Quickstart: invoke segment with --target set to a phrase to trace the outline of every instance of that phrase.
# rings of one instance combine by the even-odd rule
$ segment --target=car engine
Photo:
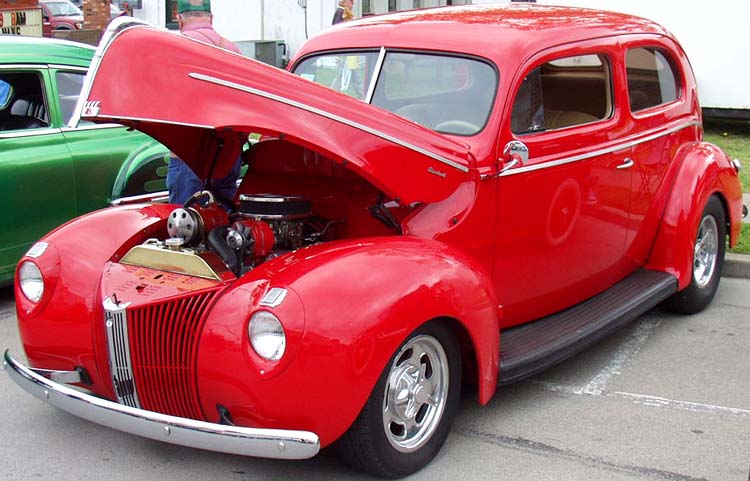
[[[148,239],[140,248],[148,248],[151,253],[148,257],[127,255],[123,258],[123,262],[170,270],[167,266],[191,265],[183,261],[173,262],[176,257],[195,256],[205,259],[213,255],[218,256],[228,269],[238,277],[264,261],[301,247],[330,239],[332,225],[336,223],[313,215],[310,200],[300,196],[268,194],[239,195],[239,207],[236,211],[228,213],[214,200],[210,192],[204,191],[193,196],[183,206],[172,211],[167,220],[168,239]],[[206,205],[196,204],[196,199],[209,198]],[[183,267],[177,270],[190,274],[192,269]]]

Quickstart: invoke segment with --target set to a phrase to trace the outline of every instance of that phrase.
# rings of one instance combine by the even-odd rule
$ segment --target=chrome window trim
[[[47,66],[51,69],[53,69],[71,71],[86,73],[87,73],[88,69],[87,67],[73,66],[69,65],[57,64],[50,64]]]
[[[72,132],[92,130],[108,129],[117,128],[128,128],[122,124],[114,123],[107,123],[105,124],[96,124],[86,125],[75,127],[71,127],[67,125],[63,125],[61,129],[63,133],[64,132]]]
[[[0,66],[0,70],[12,70],[23,69],[27,70],[42,69],[47,69],[49,65],[45,64],[5,64]]]
[[[315,456],[320,451],[320,439],[314,432],[299,430],[253,428],[220,424],[168,415],[125,406],[72,388],[46,378],[35,370],[20,363],[6,350],[3,359],[3,366],[11,379],[20,387],[40,400],[83,419],[124,432],[168,443],[219,452],[241,455],[280,459],[306,459]]]
[[[39,128],[37,129],[22,129],[5,131],[0,133],[0,139],[10,138],[29,137],[45,135],[60,134],[62,129],[58,128]]]
[[[198,73],[191,73],[188,75],[192,78],[223,86],[255,95],[303,110],[352,127],[371,134],[431,158],[463,172],[469,172],[468,167],[441,156],[382,132],[324,110],[274,94],[248,86],[206,75]]]
[[[628,141],[605,148],[586,153],[541,164],[533,165],[511,169],[501,173],[498,177],[505,177],[555,167],[572,163],[626,149],[665,136],[670,135],[683,129],[701,124],[697,121],[689,121],[677,126],[670,128],[665,131],[651,134],[636,140]]]
[[[365,101],[366,103],[371,104],[377,82],[378,82],[379,78],[386,55],[386,51],[385,47],[381,47],[379,53],[378,58],[375,65],[366,96]]]

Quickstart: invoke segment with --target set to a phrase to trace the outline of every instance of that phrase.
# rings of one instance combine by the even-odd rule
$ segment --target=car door
[[[669,179],[677,166],[673,161],[678,155],[678,150],[687,143],[698,140],[699,119],[695,117],[687,100],[685,77],[681,72],[679,59],[657,39],[645,37],[634,40],[625,50],[624,76],[628,98],[627,109],[632,126],[630,158],[634,160],[629,224],[626,245],[627,257],[636,265],[643,264],[649,253],[659,226],[670,187]]]
[[[498,212],[495,275],[500,299],[503,304],[505,327],[546,315],[575,304],[605,289],[625,275],[623,253],[627,227],[631,164],[626,151],[618,150],[617,138],[620,115],[614,105],[612,66],[617,52],[596,45],[586,54],[548,53],[530,64],[516,84],[511,110],[500,137],[501,173],[498,178]]]
[[[4,207],[0,215],[0,278],[5,278],[13,272],[16,262],[33,242],[58,225],[72,218],[75,213],[75,186],[70,156],[61,133],[59,115],[49,88],[50,80],[46,66],[29,66],[25,67],[0,68],[0,81],[10,84],[10,97],[5,108],[0,111],[0,193]]]

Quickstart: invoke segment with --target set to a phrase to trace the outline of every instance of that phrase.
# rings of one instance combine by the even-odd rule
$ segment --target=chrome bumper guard
[[[316,455],[320,448],[319,438],[315,433],[303,431],[251,428],[223,425],[156,413],[123,405],[91,395],[53,381],[45,376],[66,380],[65,372],[40,370],[27,367],[20,363],[5,350],[3,366],[13,381],[30,394],[58,408],[89,421],[118,430],[148,438],[173,444],[232,454],[279,459],[305,459]],[[71,372],[71,376],[78,373]]]

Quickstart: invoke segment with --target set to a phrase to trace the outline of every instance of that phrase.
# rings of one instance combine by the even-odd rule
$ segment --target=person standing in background
[[[338,6],[333,16],[332,25],[345,21],[350,20],[354,18],[354,14],[352,10],[353,6],[353,0],[341,0],[338,2]]]
[[[206,43],[240,54],[239,49],[230,41],[222,36],[212,28],[212,17],[210,0],[178,0],[178,22],[180,33],[185,36]],[[166,182],[169,193],[169,203],[182,204],[195,193],[205,189],[205,185],[186,164],[179,159],[175,154],[170,152],[170,159],[168,167]],[[240,159],[239,156],[232,170],[226,177],[213,180],[211,186],[213,191],[218,197],[226,202],[231,202],[234,197],[237,181],[240,171]]]

